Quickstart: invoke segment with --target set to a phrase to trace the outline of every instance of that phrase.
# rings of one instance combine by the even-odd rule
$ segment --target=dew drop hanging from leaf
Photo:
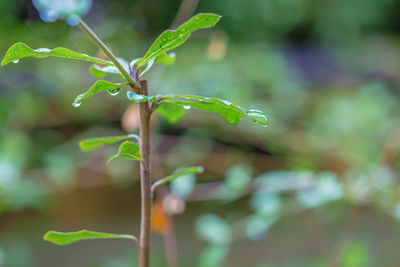
[[[73,105],[73,107],[77,108],[77,107],[81,106],[81,102],[74,102]]]
[[[72,106],[76,108],[80,106],[81,106],[83,94],[79,94],[81,95],[78,95],[75,99],[72,104]]]
[[[120,88],[113,88],[115,89],[111,89],[107,90],[108,94],[112,96],[118,95],[120,91]]]

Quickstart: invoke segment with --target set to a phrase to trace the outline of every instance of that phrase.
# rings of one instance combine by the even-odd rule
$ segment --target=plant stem
[[[128,72],[121,64],[118,60],[113,54],[112,52],[102,41],[92,30],[83,20],[78,17],[75,18],[78,22],[78,24],[91,38],[99,47],[109,58],[119,70],[133,88],[138,88],[139,86],[137,82],[130,76]]]
[[[140,118],[140,149],[143,160],[140,164],[141,178],[141,221],[140,244],[141,244],[139,257],[140,267],[149,267],[151,223],[151,217],[152,199],[151,188],[150,165],[150,116],[151,114],[148,102],[142,102],[139,104]],[[142,94],[148,95],[147,82],[144,80],[140,80],[141,86]]]
[[[140,140],[139,138],[141,152],[143,160],[140,164],[141,194],[141,214],[140,251],[140,255],[139,259],[140,267],[149,267],[150,257],[150,246],[151,224],[151,215],[152,203],[151,188],[150,165],[150,119],[151,111],[148,102],[143,102],[139,104],[140,118]],[[126,78],[133,90],[137,89],[141,94],[148,95],[147,80],[140,80],[140,87],[134,79],[123,67],[112,52],[90,28],[79,18],[77,18],[78,24],[92,39],[103,51],[110,59],[120,71],[125,78]]]

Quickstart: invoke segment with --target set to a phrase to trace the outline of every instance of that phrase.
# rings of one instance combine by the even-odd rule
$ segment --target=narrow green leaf
[[[158,101],[156,97],[154,96],[149,96],[138,94],[135,93],[131,91],[127,91],[127,96],[129,100],[138,104],[141,102],[150,102],[157,103]]]
[[[222,116],[226,119],[228,123],[234,124],[238,124],[242,119],[246,115],[251,118],[253,123],[258,123],[264,126],[268,125],[268,119],[264,113],[260,111],[256,110],[248,110],[243,108],[228,101],[216,98],[191,95],[167,95],[159,98],[160,105],[157,109],[162,108],[165,104],[169,104],[168,111],[163,111],[159,114],[165,116],[166,114],[166,118],[173,116],[174,115],[168,114],[174,112],[173,108],[171,108],[171,105],[176,105],[175,109],[179,116],[177,116],[175,122],[179,121],[185,114],[181,109],[188,110],[192,108],[208,111],[216,113]]]
[[[82,231],[64,233],[64,232],[49,231],[44,235],[43,239],[54,244],[63,246],[64,245],[68,245],[79,241],[95,239],[129,239],[133,240],[137,243],[137,239],[135,236],[124,234],[116,234],[97,232],[85,230],[80,230]]]
[[[79,145],[81,150],[85,152],[91,151],[97,149],[106,145],[113,144],[127,139],[134,138],[138,139],[138,136],[133,134],[129,134],[129,135],[120,136],[100,137],[86,139],[79,141]]]
[[[141,69],[139,73],[139,77],[141,77],[151,69],[154,64],[161,64],[165,65],[170,66],[174,64],[176,58],[175,53],[171,53],[167,54],[168,53],[162,53],[162,54],[156,57],[151,59],[141,66]],[[130,64],[134,70],[138,65],[142,59],[143,58],[137,58],[133,60],[132,60]]]
[[[174,173],[164,178],[157,181],[158,182],[153,183],[152,187],[151,188],[153,192],[155,188],[160,185],[165,184],[172,181],[189,174],[197,174],[202,173],[204,172],[204,168],[201,166],[197,166],[195,167],[189,167],[181,169],[176,170]]]
[[[123,158],[133,160],[137,160],[141,161],[143,160],[141,155],[139,145],[135,143],[128,141],[126,141],[121,144],[117,153],[108,160],[108,163],[115,159]]]
[[[52,49],[45,48],[41,48],[34,50],[27,45],[23,43],[19,42],[11,46],[8,50],[1,64],[3,66],[11,62],[18,63],[20,59],[27,57],[45,58],[49,56],[67,58],[80,60],[103,64],[113,66],[113,63],[99,58],[94,57],[84,54],[75,52],[66,48],[59,47]]]
[[[142,77],[145,73],[149,71],[154,64],[155,60],[153,57],[152,59],[151,59],[145,64],[145,68],[143,70],[143,67],[139,74],[139,77]]]
[[[127,83],[115,83],[103,80],[99,80],[86,92],[77,96],[74,101],[73,104],[74,107],[79,107],[84,99],[85,99],[95,94],[100,92],[107,91],[111,95],[115,95],[119,93],[119,88],[122,86],[127,85]]]
[[[191,33],[197,30],[204,28],[208,28],[214,26],[220,19],[222,17],[216,14],[208,13],[202,13],[196,15],[186,22],[180,26],[175,30],[167,30],[162,33],[155,41],[142,59],[139,61],[138,66],[142,66],[152,59],[172,49],[177,47],[182,44],[190,37]]]
[[[89,70],[91,74],[94,78],[100,79],[105,77],[108,74],[116,74],[121,75],[121,72],[114,66],[100,66],[96,64],[92,64],[94,65],[91,65]]]
[[[155,62],[155,63],[160,64],[167,65],[165,66],[170,66],[174,64],[176,60],[176,54],[173,52],[169,53],[163,53],[156,57]]]

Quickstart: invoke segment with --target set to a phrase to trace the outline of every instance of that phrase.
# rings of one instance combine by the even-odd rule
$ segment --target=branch
[[[130,75],[120,63],[116,57],[114,56],[112,52],[102,41],[91,29],[83,20],[78,17],[75,18],[78,22],[78,24],[91,38],[99,47],[109,58],[119,70],[133,88],[139,88],[138,84]]]

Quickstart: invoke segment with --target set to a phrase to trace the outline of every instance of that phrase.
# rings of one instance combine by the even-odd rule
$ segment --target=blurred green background
[[[219,97],[247,107],[266,111],[271,122],[267,128],[253,126],[247,121],[232,127],[215,114],[192,111],[178,124],[171,125],[161,118],[154,119],[154,179],[161,178],[180,166],[203,165],[207,171],[196,178],[187,177],[174,183],[159,196],[158,225],[154,227],[152,266],[173,266],[175,254],[173,247],[176,236],[180,266],[218,267],[323,266],[400,266],[400,256],[396,248],[400,243],[400,188],[399,184],[400,114],[400,38],[399,1],[392,0],[114,0],[95,0],[85,20],[119,56],[130,59],[142,56],[155,38],[165,29],[182,22],[197,12],[216,12],[224,17],[214,29],[195,33],[186,44],[176,49],[177,61],[173,67],[155,67],[146,75],[152,93],[185,93]],[[129,241],[84,242],[65,247],[57,247],[42,240],[42,235],[48,230],[73,231],[81,229],[110,232],[138,234],[139,228],[138,164],[123,160],[105,163],[118,147],[113,146],[91,153],[80,153],[77,143],[80,138],[119,134],[137,130],[137,108],[129,103],[124,94],[112,97],[105,94],[94,97],[77,109],[70,105],[76,95],[85,91],[95,81],[88,72],[89,63],[52,58],[39,60],[31,58],[0,68],[0,267],[52,267],[77,266],[124,267],[136,262],[137,252]],[[22,41],[34,48],[62,46],[92,55],[99,55],[98,49],[81,31],[62,22],[46,23],[40,20],[38,12],[29,0],[0,0],[0,57],[14,42]]]

